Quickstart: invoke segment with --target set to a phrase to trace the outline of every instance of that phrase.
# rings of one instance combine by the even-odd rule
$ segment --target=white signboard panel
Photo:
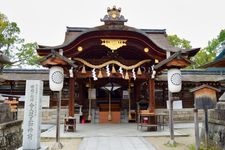
[[[90,89],[89,87],[88,92],[88,98],[91,99],[96,99],[96,89],[94,88]]]
[[[42,107],[46,107],[44,108],[49,107],[50,103],[50,96],[42,96]]]
[[[175,100],[177,101],[173,101],[173,109],[182,109],[183,108],[182,104],[182,100]],[[167,109],[169,109],[169,101],[167,99]]]

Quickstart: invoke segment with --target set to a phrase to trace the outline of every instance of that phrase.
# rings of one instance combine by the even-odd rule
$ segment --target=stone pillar
[[[24,124],[23,131],[23,142],[22,149],[27,150],[25,149],[35,150],[40,149],[40,144],[41,124],[41,111],[42,107],[41,103],[43,92],[43,81],[37,80],[27,80],[26,83],[25,103],[24,116],[24,121],[23,126]]]

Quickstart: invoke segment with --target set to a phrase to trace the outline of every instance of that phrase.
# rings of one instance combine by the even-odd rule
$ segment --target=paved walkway
[[[155,148],[142,137],[118,137],[112,136],[114,137],[87,137],[83,139],[79,146],[78,150],[156,150]]]
[[[77,124],[77,128],[76,132],[64,132],[63,129],[63,125],[61,125],[60,130],[60,137],[63,138],[76,138],[95,137],[109,137],[113,136],[126,137],[149,137],[154,136],[152,137],[159,136],[168,136],[170,135],[169,131],[167,127],[163,130],[155,131],[148,132],[146,127],[141,130],[139,129],[138,131],[137,126],[137,124],[133,123],[128,124],[124,123],[126,124]],[[41,137],[44,138],[55,138],[56,134],[56,127],[54,126],[50,126],[46,131],[41,134]],[[178,130],[175,129],[175,133],[174,131],[175,136],[187,136],[187,134],[183,133]],[[183,125],[182,125],[180,126],[185,126]]]
[[[156,137],[161,136],[169,136],[169,131],[167,126],[164,130],[161,130],[152,132],[148,132],[146,128],[142,130],[138,130],[136,124],[134,123],[135,124],[129,123],[131,124],[77,124],[77,128],[76,132],[64,132],[63,129],[63,125],[61,125],[60,132],[60,137],[63,138],[81,138],[83,139],[80,144],[78,150],[156,150],[150,143],[146,141],[143,137],[148,137],[152,136]],[[53,125],[44,125],[46,126],[41,126],[47,130],[41,134],[42,139],[43,138],[55,138],[56,134],[56,127]],[[186,136],[189,135],[178,130],[184,128],[194,128],[194,124],[192,123],[184,123],[182,124],[176,124],[174,125],[175,131],[175,136]]]

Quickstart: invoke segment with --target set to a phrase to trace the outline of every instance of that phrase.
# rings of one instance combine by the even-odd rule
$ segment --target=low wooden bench
[[[149,128],[153,127],[157,128],[159,126],[156,124],[149,124],[145,123],[147,124],[143,123],[140,123],[139,125],[141,128],[142,131],[142,127],[147,127],[148,131],[149,129]]]
[[[147,127],[148,130],[152,131],[156,131],[158,126],[157,124],[156,115],[155,113],[150,113],[147,111],[143,111],[139,113],[138,116],[138,121],[137,126],[138,130],[140,125],[142,131],[142,127]]]
[[[65,131],[69,132],[70,131],[75,132],[76,130],[76,118],[74,117],[65,117],[64,120],[64,132],[67,132]]]

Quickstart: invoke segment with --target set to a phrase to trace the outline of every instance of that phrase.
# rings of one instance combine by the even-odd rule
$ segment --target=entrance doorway
[[[148,93],[148,86],[142,87],[144,80],[126,80],[122,78],[103,78],[96,81],[91,80],[87,80],[82,84],[86,87],[81,91],[86,91],[82,99],[79,100],[83,106],[83,113],[86,120],[93,123],[121,123],[136,122],[137,107],[137,103],[144,98],[148,101],[148,97],[146,97],[146,93]],[[144,89],[147,91],[143,92],[143,90]],[[88,82],[88,87],[87,85]]]

